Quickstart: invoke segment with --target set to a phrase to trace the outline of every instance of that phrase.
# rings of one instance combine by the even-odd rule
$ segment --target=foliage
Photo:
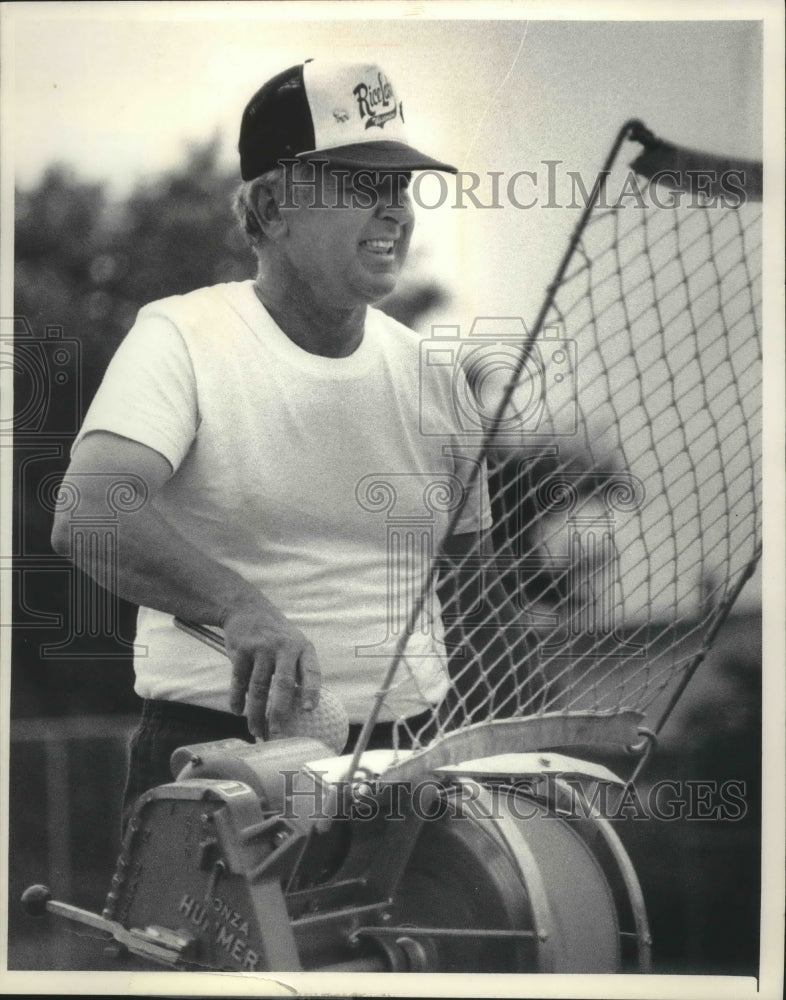
[[[240,280],[253,274],[253,259],[235,225],[230,206],[234,179],[218,168],[218,142],[190,148],[183,166],[158,178],[138,184],[124,201],[111,203],[101,185],[81,182],[69,167],[59,164],[49,168],[35,190],[17,193],[15,314],[26,316],[35,330],[49,323],[63,326],[66,336],[78,338],[82,344],[83,380],[91,398],[110,357],[134,320],[137,311],[145,302],[220,281]]]

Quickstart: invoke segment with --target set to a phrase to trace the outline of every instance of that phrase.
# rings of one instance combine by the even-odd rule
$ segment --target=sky
[[[311,56],[377,57],[403,95],[413,142],[480,178],[477,195],[483,205],[492,200],[489,171],[502,172],[502,185],[524,168],[545,177],[544,160],[559,160],[559,180],[568,169],[593,179],[621,123],[635,116],[662,137],[710,151],[758,159],[762,152],[761,27],[756,21],[579,21],[597,7],[509,5],[502,10],[517,19],[493,20],[484,11],[499,12],[498,6],[402,5],[392,20],[388,4],[363,4],[364,20],[346,18],[353,4],[39,4],[15,4],[4,28],[4,131],[19,186],[32,186],[50,162],[70,162],[82,177],[105,181],[118,196],[142,178],[178,163],[188,142],[219,135],[224,163],[233,166],[239,118],[246,102],[268,75]],[[451,287],[458,316],[515,313],[530,318],[578,213],[516,208],[507,202],[502,210],[478,208],[467,197],[459,209],[451,186],[449,201],[418,213],[418,261]],[[423,183],[423,204],[434,204],[441,192]],[[551,10],[567,20],[524,19],[531,8],[542,18]],[[679,8],[683,11],[723,9],[702,4]],[[526,181],[519,181],[519,200],[525,202]],[[463,12],[474,16],[451,20],[446,14]],[[417,8],[438,19],[411,14]],[[649,10],[633,3],[627,11]]]

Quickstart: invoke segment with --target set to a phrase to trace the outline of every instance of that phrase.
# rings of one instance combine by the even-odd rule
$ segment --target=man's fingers
[[[294,708],[294,700],[296,685],[297,653],[290,648],[279,652],[276,658],[276,666],[271,690],[269,716],[268,716],[271,736],[280,735],[282,726],[287,717],[291,715]]]
[[[301,701],[304,709],[308,711],[316,708],[319,703],[319,696],[321,684],[321,671],[314,647],[308,642],[301,652],[298,662],[298,676],[301,689]]]
[[[249,683],[246,702],[246,714],[250,732],[254,735],[264,736],[267,728],[267,714],[273,669],[273,662],[268,653],[258,651],[254,659],[254,668]]]
[[[233,666],[230,687],[230,708],[233,713],[246,715],[249,731],[254,735],[266,738],[282,735],[286,721],[297,708],[314,709],[319,702],[320,670],[315,649],[301,637],[278,635],[277,640],[255,648],[244,642],[242,649],[228,647]]]
[[[235,715],[242,715],[245,710],[246,694],[254,666],[254,660],[250,653],[243,651],[235,651],[231,654],[232,668],[229,699],[230,709]]]
[[[250,681],[246,703],[246,713],[250,732],[254,735],[266,736],[268,727],[268,715],[273,668],[272,660],[268,654],[258,653],[255,659],[255,668]]]

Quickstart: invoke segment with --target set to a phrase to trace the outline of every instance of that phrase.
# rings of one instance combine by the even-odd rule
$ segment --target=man
[[[142,723],[133,738],[126,807],[148,787],[170,780],[168,758],[176,746],[220,738],[280,733],[297,693],[306,708],[317,704],[321,680],[343,701],[355,725],[367,718],[390,657],[379,653],[388,623],[390,558],[384,521],[361,494],[369,474],[392,482],[399,517],[422,514],[424,482],[450,488],[462,506],[453,548],[468,553],[490,520],[484,475],[449,447],[456,433],[451,397],[462,374],[437,368],[418,381],[419,338],[369,305],[393,291],[407,255],[414,219],[406,187],[413,169],[455,170],[413,149],[406,140],[401,102],[384,72],[375,65],[335,65],[309,61],[277,75],[255,94],[243,114],[239,144],[241,176],[237,210],[259,261],[256,280],[202,289],[145,306],[112,362],[74,446],[67,478],[80,492],[80,511],[105,511],[107,481],[134,483],[135,502],[118,515],[117,591],[139,606],[135,689],[144,700]],[[426,719],[447,691],[442,623],[425,609],[379,719]],[[228,660],[175,628],[173,616],[224,629]],[[432,507],[434,548],[445,538],[451,503]],[[68,515],[55,519],[53,546],[69,555]],[[401,586],[417,590],[420,570],[408,566]],[[433,433],[418,430],[423,412]]]

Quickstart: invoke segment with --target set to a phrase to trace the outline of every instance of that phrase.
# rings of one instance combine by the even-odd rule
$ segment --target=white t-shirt
[[[214,286],[144,306],[109,367],[76,441],[93,430],[110,431],[151,447],[167,458],[175,471],[153,502],[158,510],[188,541],[255,584],[315,644],[324,684],[342,699],[352,721],[364,721],[387,668],[396,639],[419,588],[430,552],[437,551],[455,504],[464,502],[457,533],[479,531],[491,523],[484,469],[470,494],[464,489],[474,461],[454,447],[458,430],[452,402],[456,372],[443,366],[419,368],[420,336],[376,310],[369,308],[363,341],[351,357],[327,358],[302,351],[277,327],[247,281]],[[170,615],[141,607],[137,625],[136,690],[141,697],[174,700],[228,711],[229,660],[175,628]],[[381,719],[419,713],[444,696],[446,681],[443,629],[435,593],[412,636]]]

